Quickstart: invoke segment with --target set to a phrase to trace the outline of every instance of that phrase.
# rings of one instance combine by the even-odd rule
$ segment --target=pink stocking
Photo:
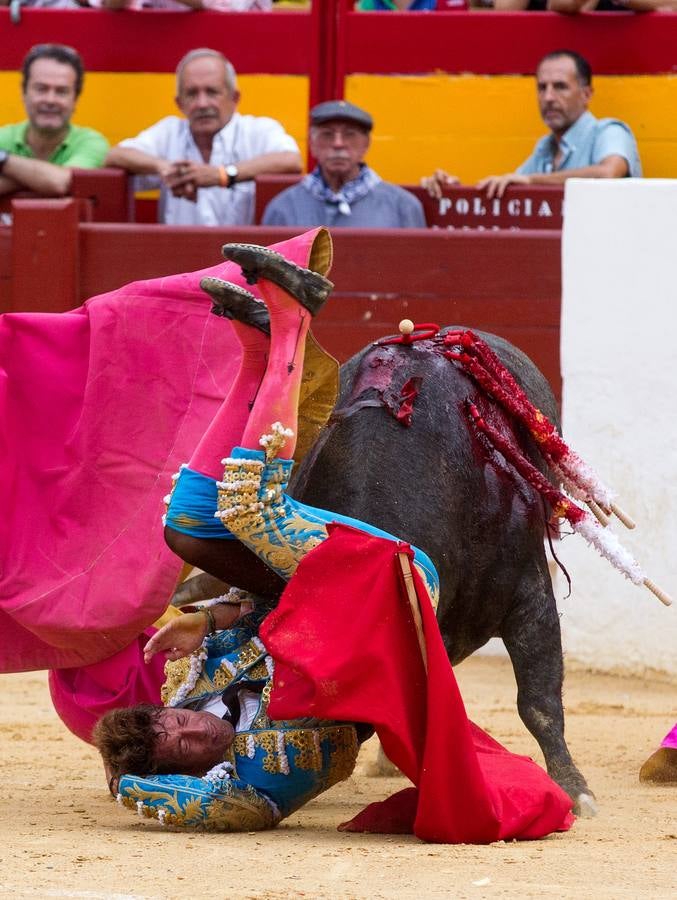
[[[303,368],[306,337],[312,316],[298,301],[277,285],[261,278],[258,283],[259,290],[264,298],[270,314],[271,326],[270,354],[265,374],[241,440],[241,446],[250,449],[261,449],[259,440],[262,435],[270,433],[272,424],[279,421],[284,427],[292,430],[294,434],[279,451],[278,457],[289,460],[293,455],[296,442],[299,397]]]
[[[265,372],[270,340],[265,334],[250,326],[232,320],[231,324],[242,347],[242,356],[239,370],[226,397],[200,441],[188,463],[189,468],[216,480],[222,479],[223,471],[222,460],[241,439]]]

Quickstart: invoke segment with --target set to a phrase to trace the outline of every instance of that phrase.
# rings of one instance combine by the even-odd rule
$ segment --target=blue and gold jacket
[[[311,718],[283,721],[269,719],[268,711],[274,665],[257,633],[259,625],[268,610],[258,609],[241,619],[237,626],[209,637],[198,654],[167,664],[163,698],[164,705],[199,708],[206,699],[233,686],[249,687],[260,692],[259,708],[249,729],[237,732],[224,762],[202,777],[180,775],[124,776],[120,779],[118,802],[137,811],[139,816],[157,819],[165,825],[192,827],[199,830],[251,831],[270,828],[331,786],[349,777],[353,770],[359,747],[355,726],[349,723],[333,722]]]

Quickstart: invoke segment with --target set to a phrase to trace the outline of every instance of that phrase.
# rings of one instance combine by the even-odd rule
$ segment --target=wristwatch
[[[0,150],[0,173],[1,173],[10,155],[8,151],[4,150]]]
[[[226,175],[228,176],[228,180],[226,186],[227,188],[231,188],[235,184],[239,171],[237,165],[231,164],[225,167]]]

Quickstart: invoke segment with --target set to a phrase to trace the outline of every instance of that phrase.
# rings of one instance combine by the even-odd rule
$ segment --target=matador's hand
[[[200,647],[209,629],[209,621],[206,615],[200,612],[195,612],[181,615],[173,619],[162,627],[147,643],[144,648],[144,660],[147,664],[157,652],[166,651],[168,659],[175,660],[188,655]]]

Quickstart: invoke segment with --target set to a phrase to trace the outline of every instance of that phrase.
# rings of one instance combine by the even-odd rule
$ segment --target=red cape
[[[347,830],[415,834],[423,840],[447,843],[487,843],[498,840],[538,838],[572,826],[571,799],[529,758],[512,754],[468,720],[425,587],[413,571],[424,627],[428,666],[425,671],[396,553],[409,547],[334,524],[329,539],[305,557],[283,595],[278,608],[265,620],[260,634],[276,663],[270,715],[278,720],[305,716],[373,723],[387,755],[416,786],[370,806],[343,827]]]

